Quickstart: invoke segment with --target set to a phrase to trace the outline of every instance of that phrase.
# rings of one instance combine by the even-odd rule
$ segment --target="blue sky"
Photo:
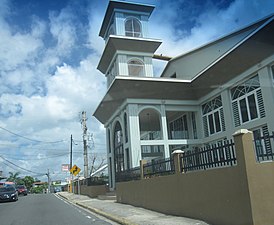
[[[61,164],[69,163],[69,157],[70,135],[72,134],[77,145],[73,145],[74,151],[74,163],[83,168],[82,147],[82,132],[79,120],[79,112],[86,111],[88,116],[87,124],[89,132],[92,136],[89,143],[90,147],[89,152],[90,158],[95,152],[99,162],[105,155],[105,133],[103,127],[92,115],[103,96],[106,90],[105,77],[96,68],[104,47],[104,42],[98,35],[102,20],[109,0],[49,0],[45,1],[29,0],[0,0],[0,38],[0,155],[6,159],[0,158],[0,168],[7,176],[9,171],[13,172],[20,171],[22,175],[37,175],[45,172],[49,169],[54,179],[64,179],[67,175],[61,172]],[[148,1],[142,0],[130,1],[135,2],[156,5],[150,21],[150,34],[152,38],[162,39],[163,43],[156,53],[171,56],[176,56],[213,40],[249,24],[274,12],[274,0],[195,0],[191,1],[183,0],[154,0]],[[154,61],[155,73],[158,77],[165,66],[162,62]],[[31,174],[21,169],[23,168],[36,172]],[[46,176],[37,178],[44,180]]]

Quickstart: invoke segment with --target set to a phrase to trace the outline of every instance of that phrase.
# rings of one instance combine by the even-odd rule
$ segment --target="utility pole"
[[[50,190],[51,185],[50,184],[50,173],[48,168],[48,173],[46,174],[48,178],[48,193],[52,192]]]
[[[83,132],[83,137],[84,153],[84,177],[87,178],[88,176],[88,161],[87,144],[87,131],[86,120],[87,120],[86,116],[86,112],[84,111],[82,111],[82,116],[81,121]]]
[[[71,139],[70,142],[71,140],[70,145],[70,170],[72,167],[72,144],[73,140],[72,137],[72,133],[71,135]],[[69,192],[72,193],[73,191],[73,176],[71,172],[70,171],[71,177],[70,184],[70,188]]]
[[[72,143],[73,141],[72,136],[71,134],[71,138],[70,142],[71,140],[70,145],[70,170],[72,167]]]

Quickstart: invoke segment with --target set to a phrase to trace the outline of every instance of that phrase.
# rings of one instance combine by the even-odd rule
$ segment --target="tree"
[[[29,176],[26,176],[22,179],[24,183],[28,190],[30,190],[31,189],[33,184],[35,181],[33,177]]]
[[[103,157],[99,157],[98,154],[94,153],[90,158],[91,162],[91,167],[89,175],[90,175],[97,170],[102,167],[105,161],[105,158]],[[99,159],[99,163],[98,161]]]
[[[21,180],[21,179],[22,178],[18,177],[20,173],[21,172],[17,172],[15,173],[9,172],[10,175],[7,179],[7,181],[13,182],[17,184],[22,183]]]

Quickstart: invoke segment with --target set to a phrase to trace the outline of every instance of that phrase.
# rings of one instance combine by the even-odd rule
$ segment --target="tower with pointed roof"
[[[119,79],[126,78],[130,80],[146,78],[153,78],[153,69],[152,58],[155,52],[162,42],[160,40],[150,38],[148,26],[149,19],[155,7],[151,5],[125,2],[125,1],[110,0],[107,8],[99,34],[105,41],[105,47],[97,68],[100,71],[106,76],[107,82],[107,87],[110,92],[115,89],[112,84]],[[136,104],[130,104],[123,106],[129,94],[126,85],[122,84],[117,93],[121,97],[116,97],[122,101],[113,101],[113,108],[118,107],[121,109],[111,116],[107,116],[104,124],[107,129],[108,149],[108,160],[110,180],[110,187],[115,189],[116,176],[119,172],[139,165],[139,160],[142,159],[140,142],[139,125],[139,120],[136,116],[138,108]],[[105,98],[113,94],[106,93]]]
[[[98,68],[107,78],[107,86],[109,87],[116,76],[150,77],[153,77],[153,73],[152,56],[162,42],[149,37],[148,21],[151,14],[153,12],[154,6],[148,5],[124,2],[125,1],[110,1],[101,27],[99,35],[105,40],[105,48],[99,63]]]

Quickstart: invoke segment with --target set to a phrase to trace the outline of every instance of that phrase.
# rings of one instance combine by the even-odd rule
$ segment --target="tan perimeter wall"
[[[211,224],[222,225],[230,225],[239,224],[252,225],[251,209],[246,179],[244,179],[237,166],[232,168],[226,168],[197,172],[159,177],[137,181],[125,182],[117,184],[117,201],[120,202],[142,207],[169,214],[188,217],[202,220]]]
[[[248,159],[246,164],[247,170],[247,175],[249,183],[249,190],[251,198],[252,211],[254,224],[259,225],[274,225],[274,162],[256,163],[255,154],[246,154],[247,159]],[[249,152],[252,153],[252,151]]]
[[[124,182],[116,184],[117,201],[123,203],[134,205],[169,214],[199,219],[214,225],[274,225],[274,161],[261,163],[256,162],[252,133],[245,133],[234,136],[237,161],[237,166],[196,172],[191,172],[184,174],[179,173],[174,175],[158,177],[136,181]]]
[[[81,195],[86,195],[92,198],[95,198],[99,196],[97,195],[102,195],[106,194],[107,190],[106,186],[104,185],[93,186],[81,185],[80,188],[81,188],[80,191]]]

